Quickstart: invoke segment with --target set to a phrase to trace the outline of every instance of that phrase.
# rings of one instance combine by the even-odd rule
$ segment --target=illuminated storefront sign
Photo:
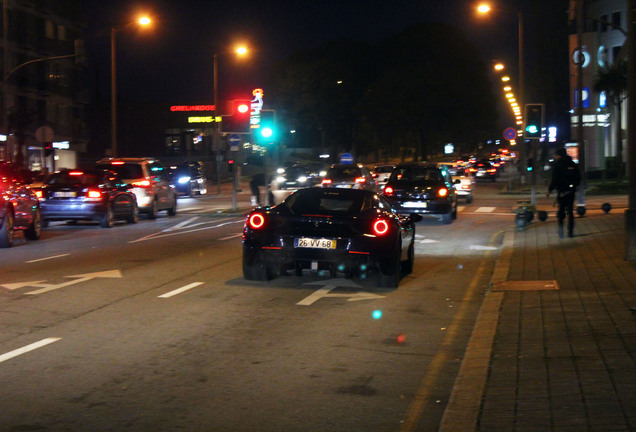
[[[188,117],[188,123],[210,123],[221,122],[221,116],[190,116],[192,117]]]
[[[260,128],[260,112],[263,106],[263,94],[264,94],[262,89],[254,89],[252,93],[253,93],[254,98],[251,102],[250,123],[250,128]]]
[[[181,105],[177,106],[171,106],[170,109],[173,112],[177,112],[200,111],[215,111],[215,105]]]

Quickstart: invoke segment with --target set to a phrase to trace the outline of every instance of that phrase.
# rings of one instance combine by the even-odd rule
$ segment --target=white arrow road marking
[[[176,295],[196,287],[203,284],[203,282],[195,282],[188,285],[158,296],[160,298],[168,298]]]
[[[440,241],[438,240],[428,239],[424,239],[419,242],[420,243],[436,243]]]
[[[10,290],[13,290],[29,286],[32,287],[40,287],[40,290],[32,291],[25,294],[30,295],[36,295],[83,282],[96,278],[121,278],[122,276],[120,270],[110,270],[108,271],[64,276],[70,278],[78,278],[73,280],[58,284],[51,284],[41,283],[45,281],[36,281],[22,282],[11,284],[6,284],[0,285],[1,286]]]
[[[383,296],[365,292],[349,293],[330,293],[330,291],[338,287],[360,287],[360,285],[346,279],[332,279],[330,280],[308,283],[308,285],[324,285],[324,287],[319,289],[304,299],[297,303],[297,305],[309,306],[324,297],[331,297],[348,298],[349,301],[369,300],[383,298],[386,296]]]
[[[26,346],[4,354],[0,355],[0,363],[26,353],[42,347],[57,341],[61,340],[61,338],[47,338],[35,343]]]

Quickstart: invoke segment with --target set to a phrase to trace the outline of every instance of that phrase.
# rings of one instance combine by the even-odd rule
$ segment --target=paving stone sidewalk
[[[575,238],[558,239],[554,215],[545,222],[534,221],[523,231],[509,230],[505,233],[503,249],[493,276],[491,290],[487,292],[439,431],[528,432],[636,431],[636,314],[629,308],[636,308],[636,264],[625,261],[624,215],[622,209],[607,214],[597,211],[576,219]]]

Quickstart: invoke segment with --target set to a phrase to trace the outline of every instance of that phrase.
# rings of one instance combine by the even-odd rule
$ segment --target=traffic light
[[[528,172],[532,172],[534,167],[534,159],[530,158],[528,158],[527,161],[527,165],[526,169]]]
[[[255,137],[258,142],[263,143],[270,143],[274,142],[277,138],[277,130],[275,118],[275,111],[271,110],[262,110],[261,113],[259,128],[255,129]]]
[[[251,105],[251,100],[234,100],[232,103],[232,114],[228,116],[226,115],[222,116],[221,128],[223,133],[251,133],[250,125]]]
[[[228,161],[228,170],[231,174],[234,170],[234,161],[235,160],[231,159],[229,160]]]
[[[45,157],[47,157],[53,154],[54,149],[52,145],[52,142],[46,142],[44,146],[44,151]]]
[[[544,123],[543,104],[525,104],[525,113],[524,117],[525,121],[525,139],[540,139],[542,135],[543,123]]]

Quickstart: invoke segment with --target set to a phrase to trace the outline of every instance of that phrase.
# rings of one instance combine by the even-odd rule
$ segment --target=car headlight
[[[285,169],[283,168],[278,168],[277,171],[278,174],[281,174],[285,172]]]
[[[300,183],[303,183],[307,181],[307,177],[305,176],[301,176],[296,180]]]
[[[190,176],[179,177],[178,182],[179,184],[183,184],[189,182],[191,178]]]
[[[276,178],[276,182],[279,183],[284,183],[285,181],[285,177],[281,176],[280,176]]]

